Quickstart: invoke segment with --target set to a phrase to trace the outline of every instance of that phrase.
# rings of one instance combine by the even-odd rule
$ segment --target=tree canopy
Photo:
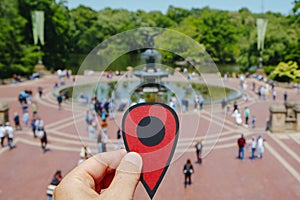
[[[294,82],[300,81],[300,70],[296,62],[289,61],[288,63],[280,62],[273,72],[271,73],[270,77],[275,80],[281,82],[287,82],[296,81]]]
[[[238,64],[245,72],[252,66],[258,66],[257,34],[256,23],[257,18],[268,18],[268,24],[263,55],[264,65],[276,66],[281,62],[292,62],[300,63],[300,0],[293,1],[294,7],[290,14],[286,16],[279,13],[268,12],[264,14],[251,13],[247,8],[243,8],[236,12],[232,12],[212,9],[208,7],[187,9],[170,6],[166,14],[156,11],[147,12],[140,10],[134,12],[122,9],[114,9],[108,8],[97,11],[85,6],[69,9],[66,5],[66,0],[1,0],[0,5],[0,47],[1,51],[0,58],[0,78],[11,77],[12,73],[25,74],[31,73],[35,65],[42,56],[43,62],[48,69],[69,68],[77,70],[86,55],[99,44],[112,36],[125,31],[141,27],[156,27],[172,29],[187,35],[199,43],[211,57],[216,64]],[[31,14],[33,10],[41,10],[45,12],[45,45],[39,45],[42,51],[38,51],[38,46],[33,45]],[[181,59],[165,51],[162,58],[168,63]],[[176,37],[170,36],[169,42],[175,45],[181,41],[175,41]],[[128,38],[121,42],[130,42],[134,38]]]

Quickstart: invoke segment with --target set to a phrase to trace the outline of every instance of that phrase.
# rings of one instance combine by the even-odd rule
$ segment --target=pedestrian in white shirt
[[[44,125],[44,124],[43,120],[39,117],[38,117],[35,122],[35,126],[37,131],[41,131],[43,129]]]
[[[257,140],[257,147],[258,153],[257,157],[260,158],[262,158],[262,156],[264,152],[264,143],[263,145],[264,141],[261,135],[260,134]]]
[[[253,135],[252,140],[250,146],[251,144],[251,155],[250,159],[255,159],[255,154],[257,143],[255,138]]]
[[[9,122],[6,122],[6,125],[4,129],[5,129],[5,132],[8,136],[7,135],[8,139],[8,145],[10,149],[14,148],[13,143],[12,145],[13,141],[13,131],[14,131]]]

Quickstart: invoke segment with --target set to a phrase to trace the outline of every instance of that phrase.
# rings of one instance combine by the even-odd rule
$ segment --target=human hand
[[[124,150],[117,150],[119,151],[108,152],[95,155],[82,163],[74,169],[67,175],[64,178],[54,191],[54,200],[66,200],[70,199],[75,200],[103,199],[112,199],[125,200],[132,199],[137,185],[138,184],[142,167],[142,160],[139,154],[132,152],[128,153]],[[100,195],[101,189],[105,189]]]

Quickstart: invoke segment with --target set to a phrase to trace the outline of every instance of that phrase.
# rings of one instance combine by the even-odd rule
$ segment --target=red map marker
[[[143,160],[143,166],[141,178],[141,181],[151,199],[153,198],[167,170],[171,161],[177,144],[179,127],[179,121],[175,111],[167,105],[159,103],[140,103],[129,108],[125,113],[122,121],[123,139],[127,151],[132,152],[136,152],[140,154]]]

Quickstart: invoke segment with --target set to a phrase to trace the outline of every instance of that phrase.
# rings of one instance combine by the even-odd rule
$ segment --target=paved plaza
[[[252,79],[246,79],[249,86],[246,92],[249,98],[247,102],[237,99],[242,112],[247,105],[251,109],[251,114],[256,116],[257,120],[255,128],[236,125],[230,111],[226,114],[222,112],[220,104],[213,111],[209,105],[205,105],[202,111],[195,111],[191,108],[188,112],[179,115],[182,128],[173,161],[166,174],[156,194],[153,199],[200,199],[211,200],[220,199],[224,200],[241,199],[251,200],[256,199],[300,199],[300,133],[292,133],[276,134],[265,131],[266,121],[269,117],[269,106],[274,103],[270,96],[268,100],[258,100],[257,95],[251,90],[252,82],[256,81],[256,87],[265,83]],[[52,88],[58,80],[57,76],[51,75],[39,79],[28,81],[14,85],[10,84],[0,86],[0,100],[9,103],[9,114],[12,125],[14,112],[23,113],[17,100],[20,92],[26,89],[32,90],[34,94],[33,99],[37,102],[39,115],[44,121],[49,143],[48,145],[49,151],[44,153],[41,148],[39,139],[33,137],[31,129],[22,124],[23,130],[14,132],[14,143],[17,147],[9,151],[7,147],[0,149],[0,199],[46,199],[46,189],[55,171],[61,169],[63,176],[76,166],[80,158],[79,154],[83,143],[87,144],[95,154],[97,150],[96,141],[89,140],[84,117],[86,107],[79,107],[76,112],[80,119],[74,124],[72,103],[63,103],[63,110],[58,110],[57,102],[52,93]],[[265,141],[265,152],[262,159],[249,160],[250,149],[246,149],[246,160],[236,159],[238,152],[236,140],[240,137],[242,132],[249,143],[252,136],[256,137],[261,133]],[[210,127],[217,132],[205,138],[204,147],[208,151],[210,146],[217,142],[213,149],[204,158],[202,165],[195,164],[196,158],[194,145],[197,140],[203,138]],[[116,120],[108,120],[108,132],[111,142],[108,146],[108,150],[114,150],[117,144],[117,129],[123,113],[116,113]],[[195,172],[192,176],[192,185],[184,188],[183,166],[187,159],[192,159]],[[283,93],[287,91],[289,100],[300,101],[300,96],[295,89],[277,88],[277,103],[283,103]],[[149,199],[146,191],[140,183],[135,194],[135,199]],[[224,84],[239,89],[239,79],[230,78]],[[39,85],[44,89],[44,97],[40,99],[37,93]],[[72,80],[67,80],[67,84],[72,85]]]

